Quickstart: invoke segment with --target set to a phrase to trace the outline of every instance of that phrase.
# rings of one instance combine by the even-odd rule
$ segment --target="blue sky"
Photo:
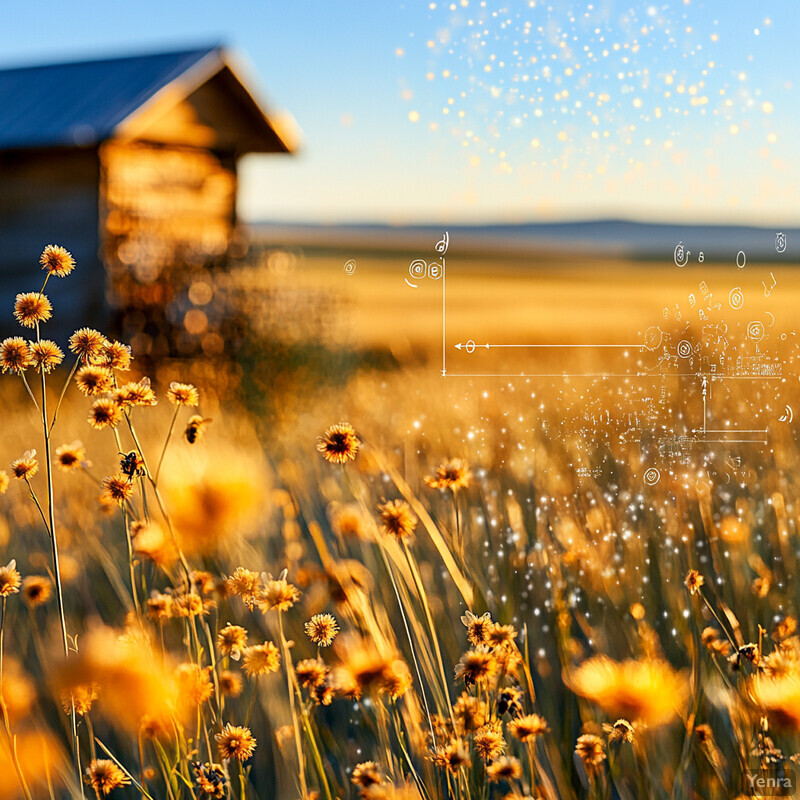
[[[302,148],[295,157],[250,157],[242,165],[240,208],[244,217],[311,221],[364,220],[399,221],[521,220],[608,216],[671,220],[701,219],[783,225],[800,224],[800,167],[796,150],[800,128],[798,35],[800,12],[795,2],[645,2],[598,0],[593,3],[458,1],[452,2],[233,2],[168,0],[33,2],[0,7],[0,61],[14,64],[222,42],[243,53],[270,106],[290,112],[302,131]]]

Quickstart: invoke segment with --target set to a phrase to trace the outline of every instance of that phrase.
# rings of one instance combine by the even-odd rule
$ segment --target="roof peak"
[[[109,57],[0,70],[0,152],[58,147],[94,147],[118,134],[122,127],[162,100],[173,102],[177,97],[184,98],[213,80],[224,81],[218,87],[229,103],[236,104],[253,125],[252,138],[241,140],[237,146],[241,152],[265,152],[286,151],[292,149],[276,131],[271,120],[236,74],[231,64],[231,54],[219,44],[198,48]]]

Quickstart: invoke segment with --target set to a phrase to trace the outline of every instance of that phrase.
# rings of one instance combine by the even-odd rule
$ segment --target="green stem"
[[[246,778],[244,773],[244,769],[243,762],[239,761],[240,792],[240,796],[241,800],[246,800]]]
[[[301,705],[301,711],[305,733],[311,747],[312,753],[321,784],[325,793],[326,800],[333,800],[333,798],[319,748],[316,741],[307,712]]]

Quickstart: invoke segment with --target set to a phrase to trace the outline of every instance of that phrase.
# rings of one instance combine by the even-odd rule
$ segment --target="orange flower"
[[[278,671],[280,664],[280,654],[278,649],[274,643],[270,642],[265,642],[262,644],[249,647],[244,650],[243,665],[245,673],[250,676],[255,676],[267,674]]]
[[[126,371],[130,369],[130,364],[132,359],[130,347],[118,341],[105,341],[101,355],[102,365],[110,369],[114,369]]]
[[[407,502],[400,500],[386,501],[379,508],[384,532],[393,536],[400,540],[411,536],[414,532],[418,521]]]
[[[170,402],[176,405],[197,406],[199,403],[199,393],[196,387],[190,384],[171,382],[167,391],[167,397]]]
[[[501,781],[511,782],[520,779],[522,775],[522,768],[519,760],[513,757],[503,756],[487,766],[486,771],[489,780],[494,783]]]
[[[575,693],[585,697],[608,713],[634,722],[640,721],[652,728],[669,722],[674,718],[685,701],[688,693],[688,685],[684,675],[676,671],[666,662],[655,659],[631,660],[616,662],[604,656],[597,656],[586,661],[570,673],[565,674],[565,682]]]
[[[35,457],[36,455],[36,450],[26,450],[22,457],[11,462],[11,468],[16,478],[29,480],[37,474],[39,466],[38,462]]]
[[[60,469],[66,472],[81,469],[86,462],[86,451],[83,445],[79,440],[69,444],[62,445],[56,449],[56,461]]]
[[[703,576],[696,570],[690,568],[685,580],[685,584],[691,595],[697,594],[705,582]]]
[[[18,593],[22,581],[20,573],[16,570],[16,562],[13,558],[8,564],[0,568],[0,596],[5,598],[13,594]]]
[[[105,398],[99,398],[93,404],[91,408],[88,420],[90,425],[94,428],[99,430],[108,427],[114,428],[122,420],[122,411],[119,406],[109,399]]]
[[[219,631],[217,642],[220,652],[224,655],[228,655],[235,660],[239,659],[242,652],[247,647],[247,631],[243,626],[228,624]]]
[[[31,608],[37,607],[47,602],[52,594],[53,586],[49,579],[43,576],[37,575],[32,575],[25,578],[22,583],[22,595],[27,605]]]
[[[117,474],[103,479],[101,483],[103,490],[101,497],[101,502],[115,502],[121,505],[132,496],[134,489],[134,485],[128,481],[126,477],[120,474]]]
[[[576,743],[575,752],[581,760],[586,770],[591,773],[599,768],[606,757],[603,740],[599,737],[593,734],[584,734],[579,737]]]
[[[305,623],[304,630],[312,642],[320,646],[327,647],[332,643],[339,631],[337,620],[330,614],[326,613],[315,615]]]
[[[283,570],[278,579],[273,579],[271,575],[269,576],[262,594],[259,600],[259,606],[264,613],[274,609],[280,612],[285,612],[295,604],[300,597],[300,593],[295,586],[287,582],[286,578],[287,574],[287,570]]]
[[[40,262],[42,269],[46,270],[49,274],[58,277],[64,277],[70,274],[75,267],[75,262],[70,252],[63,247],[56,245],[48,245],[44,249],[40,257]]]
[[[355,459],[361,444],[352,426],[347,421],[330,426],[318,440],[317,449],[329,463],[344,464]]]
[[[424,478],[425,483],[432,488],[441,489],[448,489],[455,491],[461,488],[466,488],[470,483],[472,476],[467,464],[460,459],[451,459],[451,460],[437,467],[433,476],[429,476]]]
[[[242,762],[248,760],[252,755],[256,747],[257,742],[249,728],[232,725],[228,722],[221,732],[215,736],[220,755],[223,759],[236,760]]]
[[[43,339],[32,344],[31,349],[31,358],[33,366],[37,372],[49,373],[53,368],[57,366],[63,361],[64,355],[60,348],[51,340]]]
[[[87,776],[86,779],[98,795],[107,795],[114,789],[130,784],[130,780],[120,768],[113,761],[106,759],[96,759],[91,761],[86,771]]]
[[[49,300],[44,294],[37,292],[18,293],[15,300],[14,314],[20,325],[30,328],[35,328],[39,323],[43,323],[50,319],[52,315],[52,306]]]
[[[84,327],[74,332],[69,340],[69,349],[86,363],[90,363],[101,354],[106,340],[102,334],[95,330],[90,328]]]
[[[79,390],[86,396],[94,396],[103,394],[109,392],[112,388],[113,384],[112,375],[106,368],[90,365],[80,369],[76,375],[75,380]]]
[[[32,357],[29,344],[21,337],[8,337],[0,345],[0,366],[4,373],[8,371],[19,373],[31,365],[32,361]]]

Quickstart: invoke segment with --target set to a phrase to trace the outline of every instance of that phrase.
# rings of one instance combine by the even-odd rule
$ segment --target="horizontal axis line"
[[[669,378],[694,378],[703,376],[693,373],[670,373],[658,374],[636,373],[550,373],[547,374],[535,373],[453,373],[448,370],[444,377],[542,377],[546,378],[553,377],[569,378],[578,377],[616,377],[660,379]],[[739,376],[714,374],[709,377],[728,380],[781,380],[783,376]]]

